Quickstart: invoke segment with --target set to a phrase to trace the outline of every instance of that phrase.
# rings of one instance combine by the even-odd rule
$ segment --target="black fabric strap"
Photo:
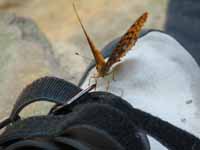
[[[103,103],[96,101],[98,103],[92,103],[90,107],[89,103],[85,104],[77,105],[76,109],[71,109],[74,104],[77,103],[76,101],[69,105],[70,112],[66,111],[60,113],[54,114],[50,114],[46,116],[31,117],[23,120],[16,119],[20,111],[26,106],[36,101],[45,100],[53,102],[57,104],[64,104],[68,100],[81,91],[81,89],[77,87],[72,84],[60,79],[52,77],[45,77],[35,81],[24,89],[20,95],[11,114],[11,117],[4,121],[4,123],[11,121],[16,121],[8,125],[6,129],[3,133],[0,138],[0,144],[3,148],[7,147],[7,149],[22,148],[30,145],[32,139],[38,138],[43,139],[55,139],[55,137],[64,135],[68,131],[73,134],[73,138],[80,138],[72,142],[71,144],[75,143],[79,145],[83,148],[84,144],[92,141],[93,145],[88,146],[92,149],[99,149],[98,147],[106,146],[110,149],[116,149],[123,150],[125,146],[131,149],[136,146],[131,144],[133,139],[138,140],[136,144],[139,149],[149,150],[149,144],[146,135],[136,128],[123,112],[115,107],[116,104],[110,100],[109,103]],[[97,141],[102,138],[103,136],[105,140],[102,145],[99,145]],[[35,141],[32,146],[36,146],[40,147],[41,141]],[[130,130],[123,131],[123,127],[129,127]],[[92,115],[91,112],[96,112],[94,117],[88,117]],[[80,139],[81,137],[76,135],[81,135],[84,137],[90,137],[88,138]],[[105,121],[107,123],[107,127],[101,123]],[[123,132],[118,132],[120,135],[115,135],[117,130]],[[117,118],[122,118],[119,120],[125,120],[117,122]],[[128,134],[131,131],[138,134]],[[125,135],[127,135],[129,140],[124,140],[126,139]],[[80,134],[83,128],[85,132]],[[120,133],[124,134],[123,138],[121,137]],[[43,146],[45,147],[47,141],[45,141]],[[109,117],[113,115],[114,120]],[[78,130],[79,134],[76,134]],[[69,138],[68,136],[63,138]],[[102,117],[103,115],[104,119]]]
[[[5,132],[1,136],[0,145],[6,146],[5,143],[10,144],[23,139],[31,139],[37,137],[53,138],[59,136],[64,136],[81,141],[84,143],[91,142],[93,148],[101,146],[107,147],[105,146],[113,147],[113,149],[126,150],[147,150],[146,146],[143,141],[141,132],[134,125],[122,112],[115,108],[109,105],[103,104],[94,103],[90,104],[85,104],[77,106],[75,111],[69,114],[65,115],[34,117],[23,120],[16,121],[14,125],[9,125]],[[94,136],[91,136],[91,131],[97,134],[93,135],[102,135],[96,138],[101,139],[103,134],[106,140],[104,141],[112,144],[106,144],[98,145],[98,140],[95,140]],[[82,133],[82,137],[81,136],[81,129],[86,133]],[[94,143],[91,141],[96,141]],[[87,138],[83,138],[84,137],[89,137]],[[88,130],[88,132],[85,131]]]
[[[165,146],[171,150],[199,150],[200,148],[200,142],[199,138],[198,138],[184,130],[178,128],[167,122],[162,120],[159,118],[152,116],[152,115],[138,109],[133,108],[130,104],[123,100],[121,98],[109,93],[101,92],[93,92],[89,94],[84,96],[83,96],[80,100],[75,102],[71,107],[70,105],[71,109],[76,109],[77,106],[83,104],[91,103],[95,103],[97,102],[101,104],[109,104],[126,114],[131,121],[141,130],[147,134],[150,135],[161,143]]]
[[[53,142],[43,141],[27,140],[22,140],[24,141],[20,141],[7,147],[5,150],[9,150],[24,149],[36,149],[40,150],[38,149],[45,150],[60,150]]]
[[[109,149],[122,150],[149,150],[150,148],[146,134],[149,134],[171,150],[200,150],[200,140],[196,137],[187,132],[176,127],[160,119],[140,110],[134,108],[124,100],[112,94],[104,92],[94,92],[84,95],[77,100],[66,106],[60,111],[55,113],[51,112],[45,116],[30,117],[23,120],[15,118],[24,107],[33,102],[43,99],[47,99],[58,104],[62,105],[72,97],[81,91],[81,89],[63,80],[52,77],[47,77],[37,80],[24,89],[17,102],[14,108],[11,119],[9,118],[2,123],[11,122],[0,136],[0,149],[13,150],[17,150],[26,148],[30,149],[31,147],[39,148],[43,145],[43,149],[48,149],[48,144],[49,142],[49,149],[61,149],[66,148],[70,149],[91,150]],[[12,119],[16,119],[13,123]]]
[[[54,77],[44,77],[35,81],[26,87],[22,92],[18,98],[15,104],[12,112],[10,116],[11,121],[12,120],[15,120],[21,110],[26,106],[36,101],[47,101],[55,103],[60,105],[65,103],[68,100],[81,91],[81,89],[73,84],[66,81],[65,80]]]

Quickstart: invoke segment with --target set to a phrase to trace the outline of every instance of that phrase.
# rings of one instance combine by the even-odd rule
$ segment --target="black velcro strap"
[[[31,140],[39,138],[40,140],[47,138],[55,141],[56,138],[61,136],[64,137],[74,139],[79,142],[86,145],[90,145],[89,148],[96,150],[102,149],[117,150],[148,150],[143,140],[143,136],[141,132],[130,120],[124,113],[117,109],[109,105],[103,104],[94,103],[90,104],[86,104],[80,105],[76,107],[76,111],[66,115],[50,116],[46,116],[34,117],[23,120],[16,121],[13,125],[9,125],[5,132],[1,135],[0,144],[3,148],[15,144],[20,141],[27,140],[27,139]],[[104,140],[98,141],[104,137]]]
[[[45,150],[60,150],[53,142],[49,141],[46,141],[42,140],[44,141],[28,140],[24,140],[17,142],[11,145],[4,149],[7,150],[13,150],[26,149],[30,149]]]
[[[26,87],[22,92],[18,98],[15,104],[12,112],[10,116],[11,121],[12,120],[15,120],[21,110],[26,106],[36,101],[48,101],[53,102],[57,104],[63,104],[68,100],[81,91],[81,89],[73,84],[66,81],[65,80],[54,77],[44,77],[35,81]]]
[[[74,122],[70,123],[73,125],[82,124],[89,124],[94,127],[102,129],[107,133],[111,135],[114,138],[127,150],[146,150],[149,148],[146,142],[147,141],[143,141],[144,132],[143,134],[128,117],[124,112],[110,105],[106,104],[92,103],[87,103],[89,104],[85,104],[77,106],[75,110],[82,110],[82,113],[79,114]]]
[[[196,150],[200,149],[200,142],[199,138],[196,137],[188,132],[176,127],[171,124],[156,117],[152,116],[152,115],[138,109],[133,108],[130,104],[123,100],[119,97],[109,93],[101,92],[93,92],[86,95],[79,99],[79,101],[75,101],[74,105],[69,106],[72,107],[69,109],[76,109],[77,106],[83,104],[92,103],[107,104],[111,105],[126,114],[130,120],[131,121],[141,130],[143,130],[141,133],[145,132],[146,134],[150,135],[157,140],[162,144],[168,148],[172,149],[173,150],[188,150],[192,149]],[[143,141],[148,141],[144,135],[143,137]]]

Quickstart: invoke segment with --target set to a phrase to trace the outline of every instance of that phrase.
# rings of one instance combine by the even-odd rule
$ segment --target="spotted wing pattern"
[[[148,15],[148,13],[146,12],[141,16],[136,20],[136,21],[122,37],[121,39],[114,50],[112,51],[111,55],[105,65],[104,71],[105,73],[109,71],[110,67],[117,62],[121,60],[119,59],[122,58],[131,48],[136,42],[138,38],[140,32],[143,26],[147,19]]]

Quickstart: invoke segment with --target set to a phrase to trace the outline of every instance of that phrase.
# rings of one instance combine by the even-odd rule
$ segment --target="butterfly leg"
[[[97,77],[93,79],[95,79],[95,83],[96,85],[94,90],[96,91],[97,89],[97,78]]]
[[[115,81],[116,81],[115,78],[115,73],[113,69],[112,74],[112,80]]]
[[[91,84],[91,80],[94,79],[95,84],[97,85],[97,81],[98,75],[94,74],[89,78],[89,87]],[[95,90],[95,92],[97,87],[96,85],[94,90]]]
[[[107,93],[108,92],[110,87],[110,81],[107,81],[106,88]]]
[[[96,75],[94,73],[92,76],[91,75],[89,79],[88,86],[92,85],[91,84],[91,80],[96,78]]]
[[[91,76],[89,79],[88,86],[92,85],[91,84],[91,81],[93,77]]]

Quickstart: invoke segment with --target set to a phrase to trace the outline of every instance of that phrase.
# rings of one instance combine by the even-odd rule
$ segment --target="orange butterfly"
[[[146,12],[136,20],[136,21],[121,38],[119,42],[117,44],[116,48],[114,49],[113,50],[110,57],[109,58],[106,62],[101,52],[97,49],[87,33],[85,27],[84,27],[76,9],[75,4],[73,4],[73,7],[79,22],[87,39],[88,43],[90,47],[96,62],[96,69],[98,74],[97,77],[103,77],[109,74],[110,68],[124,56],[131,48],[136,42],[139,36],[139,34],[143,26],[147,19],[148,15],[148,13]]]

